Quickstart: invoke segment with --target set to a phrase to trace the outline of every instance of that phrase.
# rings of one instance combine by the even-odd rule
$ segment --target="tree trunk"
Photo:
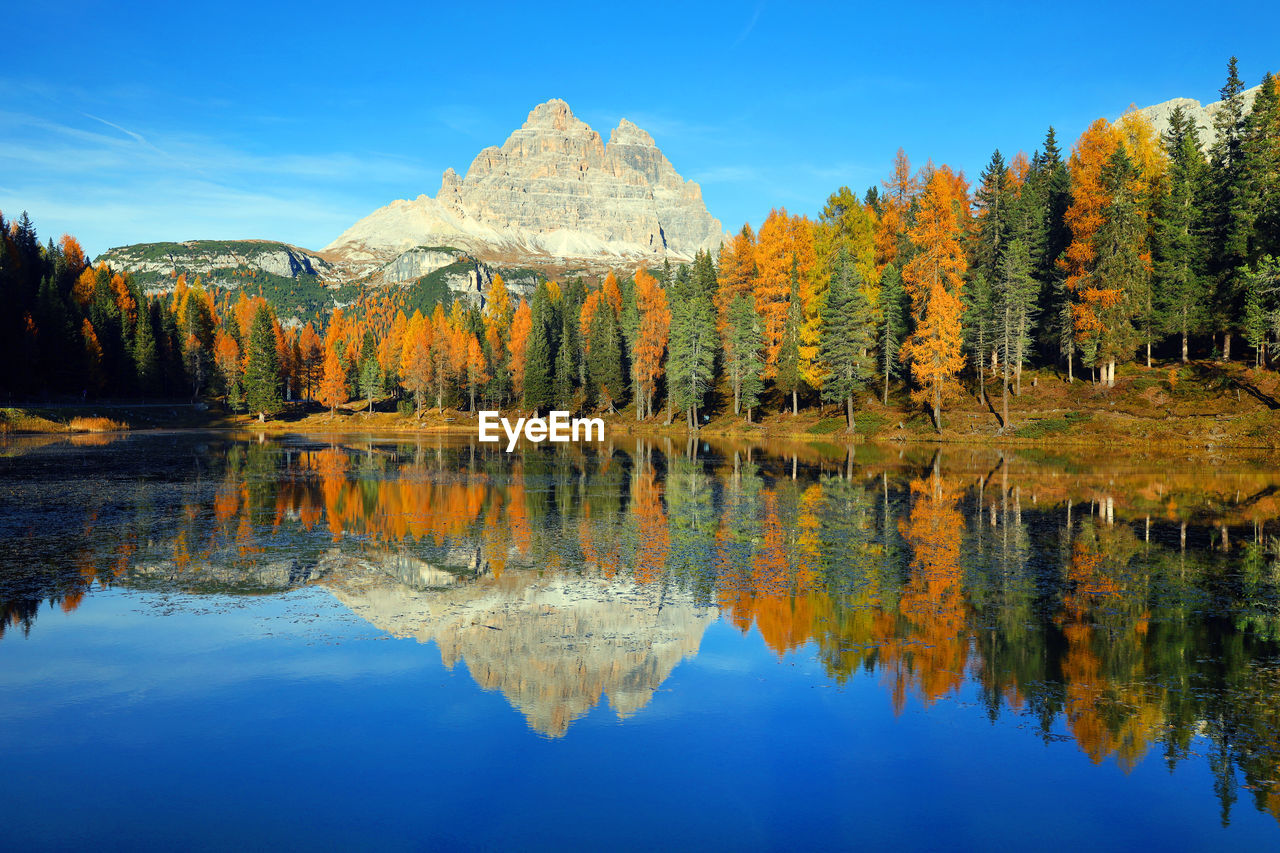
[[[1231,347],[1232,333],[1228,331],[1224,333],[1223,355],[1222,359],[1229,362],[1231,359]]]
[[[856,433],[854,414],[854,400],[853,395],[849,395],[846,399],[847,423],[848,421],[847,432],[852,433]]]
[[[1151,342],[1149,338],[1146,344],[1146,366],[1149,370],[1152,366],[1151,347]]]
[[[1069,385],[1074,383],[1073,368],[1073,353],[1068,352],[1067,356],[1068,374]]]
[[[979,401],[982,406],[988,405],[985,392],[985,373],[984,364],[985,358],[979,358],[977,361],[977,367],[979,383]]]
[[[798,393],[796,388],[793,388],[791,395],[792,396],[793,412],[792,410],[793,417],[798,415]]]
[[[1182,363],[1189,363],[1188,335],[1184,326],[1181,337],[1181,359]]]
[[[933,397],[934,397],[933,404],[935,428],[936,432],[940,434],[942,430],[941,417],[941,390],[940,386],[935,385]]]
[[[1008,401],[1009,395],[1009,382],[1007,362],[1002,380],[1002,424],[1001,429],[1002,433],[1008,431],[1009,427]]]

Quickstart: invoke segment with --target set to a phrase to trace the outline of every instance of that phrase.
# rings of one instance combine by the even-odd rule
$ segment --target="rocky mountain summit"
[[[403,252],[425,246],[455,246],[486,262],[541,264],[577,260],[598,262],[688,260],[700,249],[717,249],[724,236],[722,224],[707,211],[698,185],[681,177],[646,132],[624,118],[606,143],[561,100],[554,99],[536,107],[502,146],[482,149],[462,179],[451,168],[445,171],[437,196],[395,201],[360,220],[325,249],[337,257],[356,265],[380,266],[395,260]]]
[[[1170,116],[1177,107],[1181,106],[1186,114],[1192,118],[1199,131],[1202,147],[1207,150],[1216,139],[1215,119],[1223,104],[1222,100],[1203,105],[1199,101],[1189,98],[1175,98],[1158,104],[1142,108],[1137,111],[1150,121],[1158,134],[1163,134],[1168,130]],[[1246,113],[1250,111],[1261,86],[1256,86],[1241,93]]]

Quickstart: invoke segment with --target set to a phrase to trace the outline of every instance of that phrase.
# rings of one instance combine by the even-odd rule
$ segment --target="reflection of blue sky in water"
[[[1276,839],[1280,824],[1255,806],[1238,768],[1229,789],[1213,771],[1221,742],[1262,783],[1277,745],[1274,656],[1275,559],[1253,545],[1272,519],[1274,471],[1216,471],[1194,500],[1180,472],[954,464],[932,476],[928,460],[892,459],[862,447],[857,467],[810,458],[792,481],[792,460],[718,453],[698,463],[638,446],[608,461],[568,453],[473,455],[466,446],[315,448],[218,442],[156,457],[149,480],[137,479],[137,461],[159,445],[138,437],[106,449],[54,446],[0,463],[0,540],[23,543],[0,556],[0,588],[13,621],[0,639],[0,747],[31,772],[7,776],[0,793],[14,807],[13,838],[75,841],[114,827],[126,838],[174,844],[188,831],[222,844],[253,835],[263,843],[392,845],[415,838],[498,844],[657,844],[671,833],[708,846],[1020,843],[1089,835],[1103,847],[1158,843],[1198,847]],[[1162,753],[1181,731],[1189,749],[1169,773]],[[1226,830],[1215,788],[1236,798]],[[1224,551],[1217,519],[1228,520],[1232,547]]]
[[[914,702],[895,716],[875,676],[857,674],[843,689],[832,684],[807,648],[778,659],[755,632],[744,635],[725,622],[713,623],[703,636],[701,654],[677,666],[643,712],[622,721],[604,705],[585,714],[563,738],[549,740],[532,733],[503,700],[414,640],[395,640],[344,613],[320,590],[241,601],[186,598],[175,608],[149,593],[106,593],[90,597],[76,614],[45,619],[29,638],[5,643],[0,680],[0,744],[12,767],[1,784],[11,842],[88,843],[110,837],[155,845],[222,846],[251,839],[254,845],[395,847],[433,842],[556,848],[570,843],[640,848],[680,839],[680,846],[889,845],[919,847],[1052,844],[1054,839],[1090,837],[1101,850],[1144,844],[1197,848],[1276,838],[1274,819],[1248,808],[1236,809],[1229,830],[1221,830],[1204,762],[1192,761],[1170,775],[1159,760],[1144,762],[1127,775],[1110,762],[1097,767],[1067,739],[1044,743],[1014,725],[989,725],[971,688],[926,711]]]

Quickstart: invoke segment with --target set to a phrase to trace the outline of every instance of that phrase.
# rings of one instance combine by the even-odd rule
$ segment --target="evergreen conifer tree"
[[[899,352],[905,332],[905,313],[903,304],[905,295],[900,273],[894,264],[888,264],[881,274],[881,323],[877,336],[883,380],[883,402],[887,406],[889,387],[891,378],[899,375],[901,370]]]
[[[245,373],[245,401],[250,411],[267,415],[276,413],[281,407],[281,376],[272,317],[269,307],[261,305],[254,314],[250,330],[248,345],[248,358]]]
[[[725,368],[734,391],[735,415],[745,412],[747,422],[751,421],[752,410],[758,405],[763,383],[761,376],[764,367],[762,350],[764,346],[763,323],[756,310],[754,300],[748,294],[737,294],[730,303],[727,319],[725,358]]]
[[[820,393],[824,403],[841,403],[846,415],[848,432],[855,432],[855,396],[860,386],[875,373],[874,363],[868,352],[873,344],[873,333],[867,301],[859,282],[851,281],[850,262],[846,251],[842,249],[827,293],[819,344],[819,358],[827,374]]]

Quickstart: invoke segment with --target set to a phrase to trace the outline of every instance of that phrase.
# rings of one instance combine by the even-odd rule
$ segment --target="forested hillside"
[[[747,225],[714,256],[701,251],[689,265],[609,275],[598,283],[543,281],[528,298],[516,301],[498,276],[481,304],[417,302],[400,289],[366,289],[350,309],[336,311],[325,327],[279,323],[278,307],[241,289],[233,298],[180,276],[160,298],[148,298],[130,276],[88,263],[73,237],[41,244],[26,214],[10,224],[0,219],[0,389],[15,394],[211,395],[240,410],[275,412],[287,396],[316,398],[327,407],[392,393],[412,397],[416,408],[454,406],[613,411],[632,405],[637,419],[682,417],[693,427],[708,409],[752,419],[762,406],[795,410],[823,403],[839,405],[851,427],[865,398],[905,394],[941,428],[949,402],[966,393],[988,401],[1009,426],[1009,397],[1021,394],[1023,369],[1053,367],[1069,382],[1114,383],[1117,364],[1216,358],[1269,368],[1280,336],[1280,96],[1274,76],[1266,74],[1250,112],[1232,59],[1213,141],[1206,151],[1186,114],[1175,109],[1163,136],[1139,112],[1093,123],[1065,153],[1052,127],[1034,154],[995,152],[977,178],[930,160],[916,170],[901,149],[884,183],[857,194],[843,186],[831,194],[817,221],[775,208],[756,232]]]

